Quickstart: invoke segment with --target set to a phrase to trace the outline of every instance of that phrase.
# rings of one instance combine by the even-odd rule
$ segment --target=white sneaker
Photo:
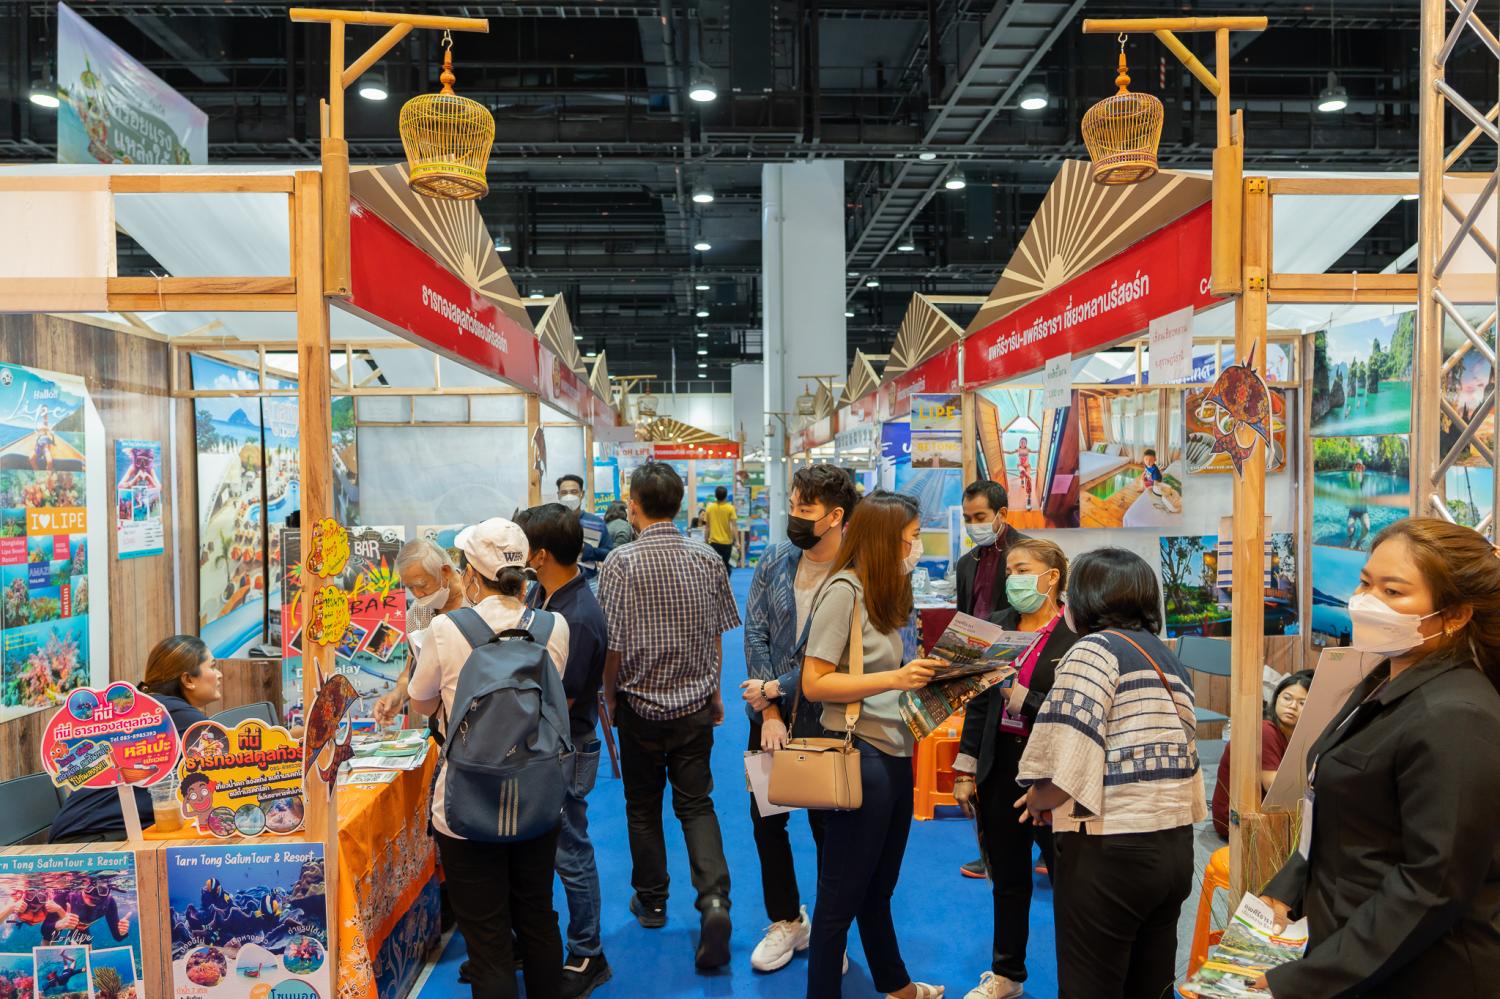
[[[847,974],[849,967],[849,959],[846,951],[843,956],[842,963],[842,973]]]
[[[983,973],[978,985],[966,995],[965,999],[1014,999],[1023,995],[1023,985],[988,971]]]
[[[751,956],[751,964],[756,971],[767,972],[778,970],[788,964],[796,952],[806,950],[809,945],[811,924],[804,905],[797,920],[776,922],[768,927],[764,936],[754,949]]]

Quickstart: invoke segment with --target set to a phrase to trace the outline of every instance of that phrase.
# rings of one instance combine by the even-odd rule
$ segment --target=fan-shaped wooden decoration
[[[915,293],[901,322],[896,339],[881,374],[882,383],[891,380],[962,338],[964,330],[924,295]]]
[[[645,425],[642,439],[654,442],[693,444],[727,444],[732,442],[721,436],[693,426],[671,417],[661,417]]]
[[[984,306],[967,328],[972,334],[1113,256],[1151,232],[1210,200],[1212,183],[1208,177],[1163,171],[1136,185],[1104,186],[1093,183],[1090,164],[1079,161],[1065,161]]]
[[[474,202],[440,200],[420,196],[409,189],[405,164],[351,170],[350,191],[352,198],[384,219],[472,288],[495,302],[507,316],[529,330],[535,329],[520,296],[494,246],[494,242]]]
[[[820,381],[814,396],[814,419],[818,420],[828,417],[834,413],[838,405],[837,399],[827,382]]]
[[[598,354],[588,379],[591,388],[598,397],[612,404],[614,400],[613,386],[609,376],[606,358],[606,351],[601,350]]]
[[[553,296],[535,330],[541,344],[564,362],[575,375],[587,379],[588,373],[582,358],[578,352],[574,335],[574,329],[562,296]]]
[[[866,355],[861,350],[857,349],[840,400],[840,405],[845,405],[861,398],[878,387],[880,379]]]

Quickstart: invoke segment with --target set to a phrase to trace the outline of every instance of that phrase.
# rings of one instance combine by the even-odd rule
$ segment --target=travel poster
[[[1457,464],[1449,468],[1445,474],[1446,505],[1455,522],[1463,526],[1476,528],[1482,519],[1494,509],[1494,476],[1492,467]]]
[[[915,394],[911,397],[911,463],[916,468],[962,468],[962,396],[957,393]]]
[[[162,464],[162,442],[143,440],[116,440],[115,445],[116,514],[117,556],[122,559],[163,554],[164,548],[162,489],[159,474]]]
[[[1410,515],[1410,460],[1407,436],[1401,435],[1317,438],[1313,442],[1314,492],[1313,497],[1313,544],[1367,551],[1374,536],[1386,526]]]
[[[1184,469],[1179,438],[1163,431],[1170,427],[1176,394],[1157,390],[1101,388],[1075,391],[1074,399],[1079,408],[1080,523],[1085,528],[1173,528],[1182,523]]]
[[[141,964],[140,920],[134,856],[128,852],[68,852],[68,846],[55,853],[25,853],[0,856],[0,980],[0,995],[12,999],[31,999],[36,996],[76,999],[138,999],[137,980]]]
[[[1188,536],[1162,536],[1160,543],[1166,634],[1169,638],[1185,635],[1228,637],[1232,634],[1232,541],[1224,535],[1196,535]],[[1265,590],[1264,635],[1297,634],[1297,559],[1295,534],[1278,533],[1265,535],[1263,586]]]
[[[1209,389],[1205,388],[1184,393],[1185,445],[1184,449],[1186,470],[1189,474],[1233,473],[1233,463],[1228,453],[1212,451],[1214,440],[1222,434],[1232,432],[1228,418],[1220,408],[1202,405]],[[1284,472],[1287,462],[1287,434],[1288,420],[1285,390],[1268,389],[1271,405],[1271,432],[1272,446],[1267,469],[1270,474]]]
[[[282,835],[296,831],[303,823],[305,808],[303,793],[303,745],[284,728],[252,719],[230,728],[211,720],[194,723],[182,736],[182,755],[178,767],[178,796],[184,816],[195,821],[199,832],[221,837],[237,835],[251,837],[267,833]]]
[[[1459,357],[1443,377],[1443,398],[1457,416],[1457,420],[1445,410],[1440,415],[1440,453],[1447,454],[1456,446],[1467,425],[1478,419],[1480,423],[1472,441],[1493,453],[1495,441],[1493,412],[1482,410],[1483,400],[1496,387],[1493,366],[1480,351],[1471,347]],[[1465,465],[1488,465],[1476,448],[1470,447],[1458,463]],[[1452,352],[1445,343],[1445,354]]]
[[[91,682],[87,519],[86,390],[81,379],[0,362],[0,590],[4,590],[0,621],[0,720],[60,704],[70,690]]]
[[[1007,524],[1020,529],[1079,527],[1077,405],[1052,410],[1043,406],[1041,388],[989,388],[976,393],[976,443],[979,474],[1005,486],[1008,499]]]
[[[394,564],[405,539],[404,529],[367,527],[348,529],[350,556],[339,575],[317,581],[319,589],[331,583],[349,595],[350,623],[335,651],[335,670],[349,679],[359,698],[350,710],[350,717],[357,720],[372,718],[375,701],[392,688],[405,663],[407,654],[407,598]],[[281,541],[289,579],[280,616],[286,623],[282,637],[284,719],[289,726],[302,721],[302,579],[300,531],[284,530]],[[440,537],[445,529],[432,528]]]
[[[1354,436],[1401,434],[1410,432],[1412,395],[1411,378],[1416,325],[1416,312],[1404,312],[1393,316],[1381,317],[1314,332],[1314,356],[1312,376],[1312,434],[1319,436]]]
[[[253,844],[166,848],[164,853],[171,928],[170,947],[173,999],[331,999],[328,944],[324,854],[322,843],[261,841]]]
[[[157,783],[175,769],[180,754],[177,733],[169,713],[160,702],[124,681],[113,683],[107,689],[77,688],[69,693],[65,705],[57,711],[42,734],[41,762],[56,786],[74,790],[128,785],[144,787]]]
[[[1312,616],[1310,627],[1315,645],[1346,645],[1352,638],[1352,625],[1348,610],[1348,602],[1359,585],[1360,574],[1368,555],[1364,551],[1314,543],[1311,556]]]

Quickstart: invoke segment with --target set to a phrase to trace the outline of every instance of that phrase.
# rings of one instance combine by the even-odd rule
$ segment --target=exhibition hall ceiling
[[[677,373],[679,388],[727,391],[731,365],[760,358],[761,164],[822,157],[846,160],[847,352],[887,353],[913,295],[989,295],[1063,161],[1086,158],[1077,127],[1084,109],[1113,90],[1115,40],[1081,34],[1081,18],[1167,13],[1168,4],[1105,0],[661,0],[654,2],[350,3],[338,5],[490,17],[491,33],[455,39],[457,90],[491,107],[498,127],[482,212],[521,294],[563,294],[584,355],[605,349],[615,375]],[[1416,0],[1261,0],[1272,30],[1233,37],[1232,66],[1236,102],[1247,109],[1249,170],[1413,170],[1416,162],[1418,8]],[[288,22],[288,2],[77,0],[72,8],[209,114],[210,162],[314,163],[317,155],[317,105],[327,82],[326,31]],[[55,159],[55,117],[24,99],[33,83],[55,71],[56,3],[8,1],[0,9],[6,112],[0,119],[0,161]],[[418,31],[381,63],[384,102],[351,96],[347,120],[352,163],[379,164],[402,159],[395,114],[408,96],[437,88],[438,36]],[[1165,100],[1162,165],[1206,170],[1214,137],[1213,108],[1202,88],[1153,40],[1142,36],[1128,47],[1136,86]],[[1415,243],[1415,205],[1401,202],[1338,262],[1336,270],[1380,271]],[[1460,91],[1494,103],[1497,83],[1481,59],[1464,59],[1469,34],[1450,73]],[[1243,14],[1238,0],[1182,0],[1169,6],[1183,15]],[[1347,109],[1333,114],[1314,109],[1331,69],[1350,95]],[[126,240],[121,273],[145,273],[158,261]],[[712,82],[717,99],[699,104],[687,94],[697,82]],[[1209,37],[1191,35],[1191,43],[1209,59]],[[375,30],[353,29],[356,46]]]

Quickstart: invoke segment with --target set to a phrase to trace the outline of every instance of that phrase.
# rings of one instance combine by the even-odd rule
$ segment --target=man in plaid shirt
[[[630,479],[629,516],[640,537],[635,542],[612,551],[600,570],[598,596],[609,626],[604,685],[606,700],[617,726],[633,868],[631,909],[644,928],[665,926],[668,876],[661,810],[666,783],[671,780],[673,809],[684,830],[700,917],[700,938],[695,961],[703,969],[723,967],[730,957],[729,873],[710,793],[713,730],[725,717],[720,688],[723,633],[739,626],[740,619],[721,559],[704,544],[686,539],[672,522],[680,510],[684,490],[682,480],[670,465],[652,462],[635,469]]]

